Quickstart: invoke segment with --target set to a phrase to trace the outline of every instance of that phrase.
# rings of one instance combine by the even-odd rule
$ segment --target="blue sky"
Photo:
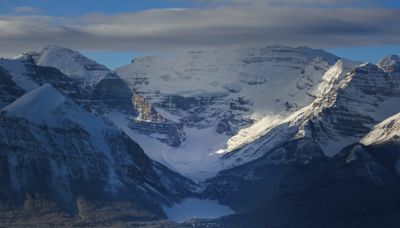
[[[1,12],[6,13],[12,11],[13,8],[23,6],[30,6],[41,10],[43,14],[57,16],[76,16],[84,14],[96,12],[109,13],[115,13],[126,12],[139,11],[157,8],[159,9],[165,8],[198,7],[205,4],[195,3],[197,2],[174,0],[0,0],[1,3],[0,8]]]
[[[152,55],[182,48],[187,49],[196,49],[228,45],[266,45],[279,44],[293,46],[307,46],[325,49],[339,56],[362,61],[376,62],[387,54],[400,54],[400,28],[397,24],[400,17],[400,1],[393,0],[273,0],[100,0],[0,0],[0,41],[3,45],[0,49],[0,55],[7,56],[16,54],[22,51],[37,50],[47,44],[56,44],[76,49],[111,68],[127,64],[135,56]],[[173,11],[169,8],[182,8],[187,10]]]
[[[47,15],[65,15],[63,16],[79,15],[94,12],[113,13],[124,12],[139,11],[149,9],[159,8],[204,7],[208,5],[200,1],[180,0],[0,0],[0,12],[6,13],[16,7],[25,6],[35,7],[42,10]],[[395,7],[400,8],[400,1],[396,0],[383,0],[374,2],[374,4],[384,6],[395,8]],[[361,5],[365,3],[360,3]]]

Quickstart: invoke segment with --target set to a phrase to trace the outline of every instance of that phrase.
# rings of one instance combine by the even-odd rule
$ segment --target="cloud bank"
[[[257,0],[234,0],[238,2],[252,1],[252,4],[242,4],[238,5],[224,4],[219,6],[196,9],[168,9],[150,10],[139,12],[107,15],[103,14],[91,14],[82,16],[78,18],[69,18],[40,16],[6,15],[0,16],[0,56],[12,55],[29,50],[37,50],[48,44],[56,44],[83,50],[100,50],[123,51],[145,50],[152,51],[232,45],[279,45],[300,46],[304,45],[320,48],[343,47],[375,45],[395,45],[400,44],[400,25],[397,21],[400,17],[400,10],[396,9],[348,6],[344,7],[299,7],[290,4],[300,2],[318,3],[323,1],[317,0],[284,0],[291,3],[285,6],[266,4],[259,4]],[[334,0],[330,3],[339,3],[345,0]],[[214,0],[220,2],[225,0]],[[268,0],[269,3],[275,0]]]

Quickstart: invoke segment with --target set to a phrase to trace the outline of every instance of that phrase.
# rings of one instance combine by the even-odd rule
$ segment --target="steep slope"
[[[173,203],[190,194],[191,182],[148,158],[140,147],[111,123],[103,118],[87,112],[48,83],[18,98],[0,112],[0,171],[1,190],[0,196],[2,215],[0,219],[4,225],[9,220],[15,223],[38,222],[43,219],[54,223],[53,219],[61,224],[65,222],[98,222],[156,219],[164,216],[160,205]]]
[[[322,83],[320,89],[321,93],[313,103],[289,117],[278,126],[269,130],[265,135],[257,141],[226,155],[224,162],[226,166],[232,166],[256,159],[266,155],[271,158],[271,162],[284,163],[293,161],[310,162],[315,158],[326,156],[332,156],[346,146],[356,142],[369,132],[371,127],[391,115],[400,111],[396,104],[400,102],[400,92],[399,88],[400,78],[398,72],[385,72],[375,64],[365,64],[358,67],[347,74],[337,74],[331,82]],[[318,151],[318,154],[299,153],[304,150],[303,146],[307,146],[309,151]],[[298,144],[294,147],[286,148],[286,146],[293,143]]]
[[[257,123],[252,125],[248,128],[243,129],[236,135],[230,139],[228,143],[228,147],[219,153],[224,153],[232,151],[258,139],[263,136],[267,132],[284,121],[284,118],[272,119],[267,116]],[[357,63],[346,59],[339,60],[331,67],[326,71],[317,87],[316,94],[317,99],[322,99],[320,98],[324,96],[331,91],[335,91],[338,87],[340,82],[344,78],[347,73],[355,68]],[[296,114],[292,115],[295,116]],[[298,112],[301,113],[301,111]]]

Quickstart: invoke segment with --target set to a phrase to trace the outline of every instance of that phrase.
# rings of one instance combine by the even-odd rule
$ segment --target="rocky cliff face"
[[[90,105],[96,106],[94,108],[102,113],[104,113],[115,111],[119,111],[125,113],[129,115],[137,115],[136,107],[131,101],[133,94],[124,82],[116,75],[110,72],[109,74],[102,79],[95,85],[94,85],[92,90],[88,91],[90,99]]]
[[[158,218],[164,216],[160,205],[174,202],[191,193],[191,182],[148,158],[137,144],[107,120],[88,112],[48,84],[46,84],[26,94],[4,108],[0,113],[0,142],[1,146],[0,169],[1,192],[0,197],[2,213],[13,213],[13,222],[25,219],[34,221],[35,217],[54,215],[54,217],[83,221],[107,222],[117,220],[141,220]],[[0,220],[7,223],[7,216],[2,216]],[[108,217],[102,217],[105,209]]]
[[[261,116],[266,113],[273,114],[287,114],[304,106],[314,99],[316,87],[319,83],[323,74],[338,58],[322,51],[305,48],[267,47],[261,48],[227,49],[208,51],[193,51],[186,53],[181,53],[172,59],[165,59],[161,57],[149,57],[136,59],[129,65],[116,69],[117,73],[127,82],[130,87],[156,107],[175,116],[186,126],[197,128],[203,128],[214,127],[220,134],[235,135],[242,127],[250,125],[257,117],[251,115],[258,112]],[[259,94],[268,93],[270,97],[266,99],[262,99]]]

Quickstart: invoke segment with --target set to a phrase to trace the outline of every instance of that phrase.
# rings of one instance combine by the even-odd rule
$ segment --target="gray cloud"
[[[0,56],[9,55],[40,48],[48,44],[56,44],[83,50],[147,50],[151,51],[168,50],[175,50],[179,48],[194,48],[231,45],[264,45],[277,44],[295,46],[304,45],[321,48],[355,46],[400,44],[400,25],[396,22],[400,16],[400,10],[379,8],[347,8],[281,7],[275,6],[255,7],[251,4],[247,6],[223,6],[205,9],[167,9],[109,15],[97,14],[87,15],[76,19],[38,16],[0,16]]]

